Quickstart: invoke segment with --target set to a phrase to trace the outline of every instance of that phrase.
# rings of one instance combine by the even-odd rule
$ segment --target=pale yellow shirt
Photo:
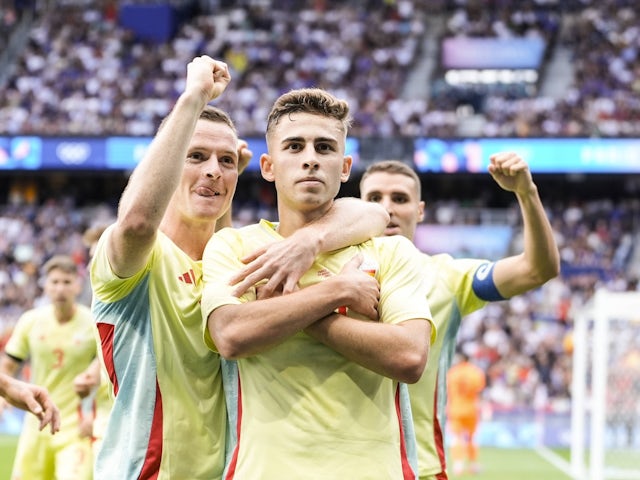
[[[258,478],[263,480],[289,478],[320,479],[403,479],[400,425],[397,410],[397,382],[373,372],[351,361],[303,333],[298,333],[280,344],[259,354],[237,361],[239,377],[239,394],[234,405],[228,405],[231,418],[238,422],[232,429],[238,428],[239,436],[231,466],[235,473],[227,478],[252,480]],[[299,283],[302,289],[339,273],[345,263],[360,251],[367,261],[377,265],[376,277],[381,284],[380,322],[394,324],[413,319],[430,319],[417,251],[409,241],[401,237],[375,238],[363,244],[321,255]],[[217,233],[208,244],[203,257],[204,287],[202,303],[205,339],[211,348],[216,349],[206,327],[208,313],[223,305],[255,300],[255,290],[251,290],[240,299],[233,297],[228,282],[229,276],[243,266],[239,259],[262,245],[281,239],[269,222],[264,222],[237,230],[227,228]]]

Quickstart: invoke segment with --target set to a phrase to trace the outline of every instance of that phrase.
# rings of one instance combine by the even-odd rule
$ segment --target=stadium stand
[[[639,133],[638,115],[640,110],[637,56],[637,13],[632,0],[578,1],[493,1],[387,2],[375,8],[380,2],[292,1],[283,2],[253,1],[224,7],[230,2],[175,2],[175,34],[165,40],[149,39],[126,27],[126,8],[116,2],[67,0],[50,11],[39,9],[27,33],[19,29],[9,36],[18,51],[12,58],[3,58],[3,71],[12,72],[0,86],[0,122],[2,133],[151,135],[175,99],[185,60],[203,52],[227,60],[235,77],[230,93],[220,104],[231,113],[243,135],[262,134],[267,108],[283,90],[312,85],[329,88],[350,101],[356,111],[353,136],[429,135],[449,137],[461,134],[487,136],[633,136]],[[541,38],[546,48],[535,82],[451,85],[445,81],[440,56],[442,39],[448,37],[515,39]],[[10,11],[4,22],[16,23]]]

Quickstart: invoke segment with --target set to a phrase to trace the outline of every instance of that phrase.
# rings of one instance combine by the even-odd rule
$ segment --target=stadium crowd
[[[355,112],[353,136],[459,136],[461,123],[470,113],[480,117],[478,136],[631,136],[640,134],[637,55],[640,38],[633,0],[534,0],[452,1],[422,2],[415,0],[348,2],[310,0],[223,2],[173,2],[180,13],[176,34],[165,40],[150,41],[121,26],[117,1],[65,0],[53,9],[43,1],[17,55],[4,59],[8,78],[0,87],[0,134],[96,135],[151,135],[177,98],[186,61],[202,51],[229,63],[235,82],[220,106],[231,113],[242,135],[249,136],[263,133],[267,108],[282,91],[305,86],[322,86],[347,99]],[[566,90],[552,95],[541,95],[541,84],[467,85],[462,89],[447,85],[438,64],[439,42],[446,36],[513,38],[540,37],[547,45],[539,73],[542,78],[557,47],[571,51],[572,79]],[[412,72],[429,59],[437,66],[430,73],[431,93],[407,88]],[[17,15],[7,14],[4,23],[15,24]],[[445,24],[442,32],[434,33],[428,27]]]

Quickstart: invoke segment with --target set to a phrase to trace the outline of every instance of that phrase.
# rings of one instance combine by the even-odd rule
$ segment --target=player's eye
[[[317,149],[315,150],[321,153],[328,153],[336,150],[335,149],[332,144],[324,143],[318,143],[315,148]]]

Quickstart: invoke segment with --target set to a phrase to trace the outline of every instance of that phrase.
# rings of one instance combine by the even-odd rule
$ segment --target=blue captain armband
[[[473,292],[481,299],[487,301],[499,301],[507,299],[501,295],[497,289],[493,280],[493,270],[495,263],[485,263],[478,267],[474,275],[472,283]]]

